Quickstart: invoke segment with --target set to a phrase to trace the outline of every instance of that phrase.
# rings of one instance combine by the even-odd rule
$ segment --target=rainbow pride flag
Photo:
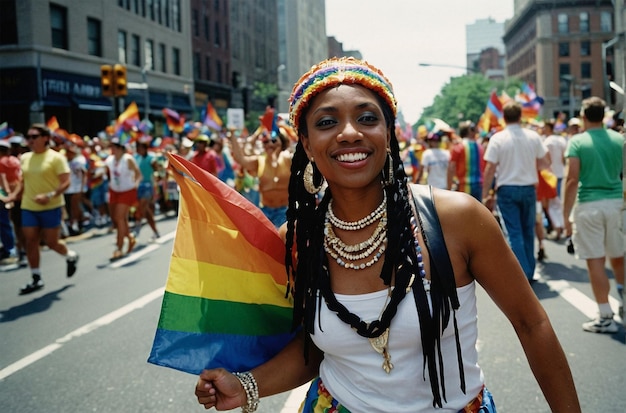
[[[203,123],[206,126],[219,132],[223,126],[223,123],[217,112],[211,103],[212,102],[208,102],[207,105]]]
[[[177,229],[159,321],[151,353],[148,362],[198,375],[205,368],[223,367],[231,371],[249,370],[274,356],[294,337],[291,331],[292,303],[285,295],[287,281],[284,265],[284,245],[272,223],[254,206],[233,189],[202,169],[176,155],[168,155],[171,170],[180,188],[181,198]]]

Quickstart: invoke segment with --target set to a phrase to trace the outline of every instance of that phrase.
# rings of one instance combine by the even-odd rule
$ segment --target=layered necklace
[[[361,270],[370,267],[378,261],[385,251],[387,244],[387,199],[386,194],[383,190],[383,199],[380,205],[373,211],[365,217],[353,222],[344,221],[336,217],[332,208],[332,199],[329,203],[325,219],[324,230],[324,249],[339,265],[345,268],[355,270]],[[356,231],[361,230],[375,223],[377,220],[378,222],[372,234],[365,240],[356,244],[346,244],[338,237],[333,229],[335,227],[345,231]]]
[[[387,193],[383,191],[383,200],[377,208],[365,217],[353,222],[344,221],[336,217],[332,208],[332,200],[330,200],[325,218],[324,241],[324,249],[339,265],[347,269],[360,270],[370,267],[380,259],[387,247]],[[405,288],[398,287],[392,290],[390,285],[385,303],[378,319],[368,323],[364,322],[356,315],[351,313],[347,308],[337,301],[328,284],[321,289],[329,307],[335,311],[340,319],[351,325],[359,335],[367,338],[374,350],[383,356],[382,369],[389,374],[393,368],[388,344],[390,330],[389,326],[391,319],[397,310],[397,306],[404,296],[410,292],[416,275],[412,274]],[[365,241],[350,245],[343,242],[335,233],[333,227],[346,231],[359,231],[379,221],[370,236]],[[417,264],[420,272],[418,276],[424,280],[425,275],[422,259],[421,249],[416,241]],[[414,215],[411,220],[411,226],[417,240],[417,225]],[[323,281],[329,283],[329,274],[327,266],[322,265],[328,277]]]

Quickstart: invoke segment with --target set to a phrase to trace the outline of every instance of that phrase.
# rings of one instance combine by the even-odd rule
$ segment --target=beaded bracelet
[[[247,404],[244,406],[242,406],[242,413],[252,413],[256,411],[258,407],[259,403],[259,394],[257,382],[251,372],[234,372],[233,374],[241,383],[245,391],[247,399]]]

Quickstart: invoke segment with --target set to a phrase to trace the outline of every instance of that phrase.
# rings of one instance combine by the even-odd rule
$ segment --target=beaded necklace
[[[348,269],[360,270],[371,266],[377,262],[385,251],[387,242],[387,227],[386,211],[383,211],[383,215],[371,236],[365,241],[350,245],[344,243],[335,233],[329,218],[328,214],[325,221],[324,238],[324,250],[341,266]],[[356,263],[371,256],[373,254],[375,255],[366,262]]]
[[[379,318],[369,323],[364,322],[358,315],[352,313],[342,304],[338,302],[330,287],[330,274],[328,268],[328,263],[324,255],[322,267],[325,277],[321,277],[320,290],[329,309],[336,312],[338,317],[353,328],[360,335],[368,339],[374,350],[383,356],[382,368],[388,375],[394,367],[392,363],[388,345],[390,330],[390,324],[397,311],[397,307],[402,300],[412,289],[417,274],[411,274],[404,288],[397,286],[390,292],[390,299],[386,302]],[[429,291],[429,282],[426,278],[421,247],[418,242],[418,236],[420,228],[414,214],[410,219],[411,231],[413,235],[418,271],[425,291]]]
[[[383,199],[377,208],[365,217],[353,222],[343,221],[335,216],[332,206],[332,198],[329,202],[326,217],[334,226],[342,230],[351,231],[362,229],[366,227],[382,217],[384,212],[386,212],[387,198],[386,192],[383,191]]]

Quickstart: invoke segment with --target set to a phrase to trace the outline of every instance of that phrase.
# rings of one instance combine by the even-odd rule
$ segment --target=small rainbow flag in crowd
[[[172,132],[178,133],[182,133],[185,125],[185,121],[184,117],[180,115],[177,111],[167,108],[162,108],[162,112],[165,117],[167,126]]]
[[[206,111],[203,122],[205,126],[218,131],[222,129],[223,123],[217,112],[211,103],[212,102],[207,103]]]
[[[284,263],[284,245],[272,223],[254,206],[233,189],[202,169],[176,155],[168,155],[171,170],[180,188],[181,198],[177,229],[159,321],[151,353],[148,362],[198,375],[205,368],[223,367],[231,371],[249,370],[274,356],[294,337],[291,331],[292,304],[285,294],[287,281]]]

